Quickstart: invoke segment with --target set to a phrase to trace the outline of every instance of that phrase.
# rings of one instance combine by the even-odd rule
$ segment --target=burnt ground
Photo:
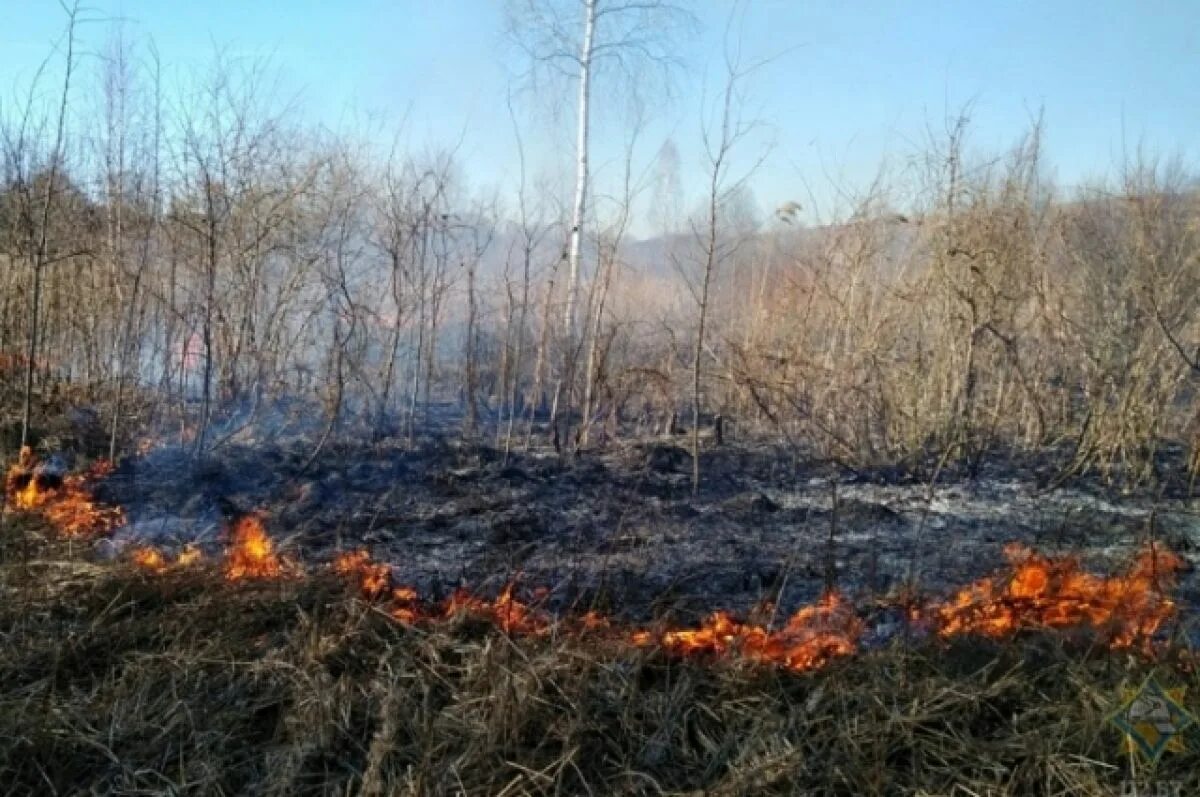
[[[703,453],[703,489],[691,495],[689,454],[677,439],[629,443],[565,462],[551,451],[514,452],[506,459],[495,447],[429,440],[411,448],[398,443],[333,445],[304,471],[311,442],[226,443],[199,465],[180,449],[161,448],[126,463],[103,485],[101,497],[126,507],[131,523],[98,547],[100,555],[114,555],[134,541],[176,547],[194,540],[216,554],[226,520],[257,507],[269,512],[268,526],[284,550],[309,562],[324,562],[341,550],[366,546],[375,558],[392,563],[396,578],[435,598],[462,584],[487,595],[519,575],[522,584],[550,588],[547,604],[557,610],[581,604],[639,619],[669,611],[689,620],[720,607],[742,612],[769,597],[785,612],[816,597],[829,577],[832,549],[837,584],[862,601],[895,589],[913,572],[924,590],[943,591],[1002,568],[1004,545],[1020,541],[1047,553],[1074,552],[1098,572],[1119,571],[1151,534],[1194,563],[1200,560],[1200,504],[1181,498],[1127,497],[1085,484],[1043,491],[1034,477],[1011,466],[990,467],[976,479],[957,478],[934,485],[895,476],[829,475],[776,447],[735,444]],[[1200,578],[1193,567],[1178,588],[1182,604],[1200,607]]]

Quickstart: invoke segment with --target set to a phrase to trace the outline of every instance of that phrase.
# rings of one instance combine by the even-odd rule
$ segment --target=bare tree
[[[149,175],[139,174],[132,199],[139,223],[136,260],[132,267],[131,283],[128,295],[124,297],[125,317],[113,341],[115,352],[112,416],[109,433],[109,459],[115,461],[118,451],[118,438],[130,359],[137,361],[135,354],[138,342],[136,328],[138,314],[144,309],[141,297],[142,284],[150,264],[161,209],[160,164],[162,121],[161,94],[161,68],[157,51],[152,49],[153,95],[150,140],[144,145],[149,151],[140,154],[150,162],[141,166],[149,171]],[[115,42],[105,73],[107,136],[105,150],[110,228],[110,246],[114,272],[114,286],[120,286],[127,279],[125,207],[130,199],[127,195],[127,157],[130,95],[134,78],[131,73],[130,52],[122,31]]]
[[[612,199],[613,208],[608,225],[598,233],[596,247],[599,259],[599,273],[589,297],[589,326],[586,338],[587,355],[584,374],[582,409],[577,445],[584,448],[588,445],[598,383],[601,379],[605,346],[604,322],[614,275],[621,257],[621,250],[632,219],[633,210],[636,200],[646,183],[646,175],[634,176],[634,157],[636,146],[643,128],[643,117],[638,115],[626,143],[620,194]]]
[[[515,336],[515,349],[509,369],[511,373],[510,384],[501,388],[506,390],[507,427],[504,431],[504,456],[506,461],[511,451],[520,385],[530,298],[534,255],[550,228],[530,206],[525,148],[520,126],[510,96],[508,106],[510,116],[513,126],[518,162],[518,181],[517,201],[521,274],[521,293],[519,303],[519,314],[514,322],[512,315],[512,292],[508,285],[506,270],[506,287],[509,297],[509,327],[515,326],[515,332],[510,334],[506,329],[506,350],[509,337]],[[504,424],[498,424],[497,435],[498,439]],[[540,370],[540,348],[536,370]],[[538,392],[536,375],[533,393]]]
[[[737,197],[765,157],[765,153],[737,177],[731,175],[733,154],[761,125],[760,121],[744,116],[744,84],[752,74],[771,61],[766,59],[744,64],[740,40],[730,36],[736,13],[730,15],[726,31],[724,54],[724,85],[718,99],[714,120],[702,123],[701,133],[707,164],[707,191],[704,218],[699,222],[693,221],[693,234],[699,245],[700,268],[697,285],[687,281],[698,310],[696,337],[692,351],[691,374],[692,421],[691,440],[693,493],[698,492],[700,479],[700,420],[702,408],[702,370],[706,344],[706,330],[709,319],[710,295],[715,273],[743,242],[742,237],[724,238],[721,231],[722,214],[732,198]]]
[[[198,277],[192,296],[203,356],[200,390],[201,405],[194,441],[194,455],[203,454],[218,401],[239,399],[247,393],[259,396],[275,356],[265,344],[279,345],[295,280],[301,280],[316,258],[282,256],[300,237],[297,223],[299,203],[325,169],[325,159],[319,155],[309,159],[287,127],[288,109],[274,106],[264,66],[229,60],[219,53],[198,93],[202,100],[182,110],[175,167],[176,186],[168,221],[187,233],[193,248],[182,253]],[[281,270],[279,282],[269,286],[268,273]]]
[[[77,3],[64,9],[67,13],[65,63],[52,149],[49,154],[49,164],[40,201],[40,220],[36,229],[36,244],[30,247],[32,286],[26,357],[20,445],[24,446],[29,442],[33,388],[40,329],[40,317],[44,271],[56,259],[51,257],[49,235],[51,217],[57,197],[58,179],[63,166],[66,120],[72,79],[75,63],[74,58],[79,7]]]
[[[464,356],[464,380],[465,406],[464,434],[469,437],[474,435],[478,424],[480,307],[477,285],[479,264],[495,236],[495,214],[494,203],[480,202],[473,210],[470,217],[459,224],[459,233],[463,240],[460,257],[467,279],[467,323]]]

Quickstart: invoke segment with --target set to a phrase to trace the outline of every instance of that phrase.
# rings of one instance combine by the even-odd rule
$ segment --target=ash
[[[690,453],[670,439],[643,440],[563,459],[550,450],[504,452],[491,446],[430,438],[415,444],[338,442],[309,464],[311,442],[292,440],[229,442],[199,462],[181,449],[161,448],[126,463],[102,486],[100,497],[126,507],[130,523],[104,544],[112,554],[133,542],[220,548],[222,528],[231,518],[256,508],[267,511],[269,528],[282,549],[310,563],[325,562],[341,551],[366,546],[375,559],[391,563],[396,579],[436,598],[461,585],[486,594],[511,581],[547,589],[549,609],[596,608],[635,619],[666,614],[690,620],[718,608],[744,612],[771,600],[784,613],[813,600],[830,582],[867,606],[910,583],[936,595],[1005,567],[1004,546],[1017,541],[1049,554],[1073,553],[1098,572],[1121,572],[1132,554],[1152,538],[1195,564],[1200,536],[1200,510],[1188,498],[1129,497],[1087,483],[1043,490],[1032,473],[1011,465],[992,466],[975,479],[955,477],[932,484],[891,474],[845,474],[809,465],[780,447],[734,443],[702,453],[702,489],[692,496]],[[1200,607],[1200,581],[1193,568],[1181,578],[1176,597],[1185,606]]]

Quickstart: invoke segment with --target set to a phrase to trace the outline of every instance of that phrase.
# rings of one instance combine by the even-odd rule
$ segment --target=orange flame
[[[464,614],[490,621],[506,633],[538,636],[547,632],[551,626],[550,618],[514,597],[515,585],[510,583],[504,587],[499,596],[492,602],[474,596],[462,589],[455,591],[444,605],[443,614],[448,617]]]
[[[379,597],[387,591],[391,581],[391,568],[387,565],[372,562],[367,550],[361,549],[339,555],[332,564],[333,570],[340,575],[356,577],[364,594],[369,598]]]
[[[695,630],[667,630],[656,634],[644,631],[635,632],[631,640],[640,647],[656,643],[670,652],[687,656],[702,655],[725,656],[737,653],[750,660],[777,665],[796,672],[822,667],[835,658],[855,653],[864,626],[849,602],[835,590],[824,594],[816,604],[805,606],[793,614],[782,628],[775,630],[757,624],[740,622],[727,612],[714,612]]]
[[[23,488],[12,490],[12,503],[18,510],[29,511],[36,509],[52,496],[52,492],[47,489],[40,489],[35,479],[30,475]]]
[[[133,563],[138,567],[156,574],[164,574],[168,569],[188,567],[199,563],[203,558],[201,550],[193,544],[188,544],[178,555],[172,564],[160,549],[150,546],[142,546],[133,550],[131,558]]]
[[[1183,559],[1164,549],[1142,551],[1126,575],[1104,578],[1083,571],[1076,557],[1048,558],[1016,544],[1004,550],[1014,569],[1009,578],[988,577],[960,590],[947,602],[934,608],[934,616],[939,636],[946,638],[961,634],[977,634],[998,639],[1023,629],[1088,627],[1097,632],[1103,641],[1117,650],[1146,644],[1176,611],[1176,605],[1164,592],[1174,584],[1176,573],[1184,567]]]
[[[132,552],[132,561],[137,567],[148,570],[155,573],[162,573],[166,571],[168,567],[166,558],[161,551],[152,547],[139,547]]]
[[[1162,548],[1143,551],[1124,576],[1103,577],[1086,573],[1076,557],[1047,557],[1015,544],[1004,551],[1013,566],[1008,575],[984,578],[959,590],[946,601],[926,605],[905,603],[911,622],[928,623],[943,640],[968,633],[1000,639],[1022,630],[1086,628],[1113,649],[1135,648],[1153,653],[1153,639],[1178,610],[1167,593],[1186,562]],[[372,561],[366,550],[342,553],[331,565],[336,573],[354,578],[367,598],[390,598],[389,614],[404,624],[438,621],[466,615],[490,622],[507,633],[540,636],[557,627],[567,632],[599,631],[641,647],[656,645],[675,656],[738,657],[799,672],[816,668],[857,651],[864,626],[851,603],[835,590],[824,594],[817,603],[801,608],[778,630],[719,610],[695,628],[620,629],[596,611],[558,624],[548,613],[515,597],[515,585],[507,585],[493,601],[460,589],[438,605],[425,604],[410,586],[392,587],[390,566]],[[61,533],[74,536],[104,533],[125,523],[121,509],[98,504],[91,496],[88,482],[112,472],[110,463],[99,462],[85,474],[67,476],[59,483],[39,477],[33,452],[26,447],[6,475],[5,489],[11,503],[22,510],[39,510]],[[278,555],[264,525],[265,513],[254,511],[233,522],[223,571],[228,580],[282,578],[301,573],[297,564]],[[131,554],[135,564],[157,574],[171,567],[163,553],[153,548],[139,548]],[[174,566],[194,565],[203,555],[191,545],[177,556]]]
[[[297,569],[293,563],[281,557],[275,552],[273,543],[265,528],[265,512],[255,511],[238,518],[232,525],[229,534],[231,543],[226,553],[224,569],[226,579],[232,581],[251,579],[276,579],[294,574]]]
[[[466,616],[492,623],[507,633],[534,636],[541,636],[552,628],[552,619],[544,613],[514,597],[515,586],[511,584],[504,588],[495,600],[488,600],[474,595],[463,589],[458,589],[438,606],[430,607],[424,605],[415,590],[410,587],[397,587],[392,590],[391,598],[393,605],[390,610],[391,616],[402,623],[413,624],[422,621],[440,621]]]
[[[1126,576],[1105,578],[1083,573],[1076,558],[1048,558],[1017,546],[1006,550],[1015,570],[1006,578],[997,576],[974,583],[943,603],[909,611],[911,621],[931,620],[941,639],[964,634],[1004,637],[1019,629],[1089,627],[1114,649],[1138,646],[1150,653],[1150,640],[1174,614],[1177,606],[1164,594],[1185,562],[1165,549],[1141,554]],[[864,626],[852,603],[837,591],[829,591],[814,604],[799,609],[777,630],[755,622],[738,620],[728,612],[715,612],[697,627],[617,630],[607,617],[592,611],[558,625],[568,632],[600,631],[613,633],[638,647],[658,646],[675,656],[735,657],[799,672],[823,667],[835,659],[857,653]],[[405,624],[443,621],[463,614],[489,621],[508,633],[541,636],[555,627],[552,617],[515,597],[515,587],[510,584],[492,601],[460,589],[439,605],[426,605],[412,587],[395,587],[391,593],[390,616]],[[365,551],[342,555],[335,566],[339,573],[355,576],[369,596],[382,597],[386,591],[369,578],[381,565],[372,563]]]
[[[390,614],[396,619],[407,624],[423,621],[446,620],[465,615],[491,622],[506,632],[515,634],[538,635],[547,632],[552,626],[551,618],[515,597],[515,585],[510,584],[504,588],[495,600],[487,600],[462,589],[457,590],[438,606],[428,607],[421,600],[416,590],[407,586],[398,586],[391,589],[390,596],[392,604]],[[367,551],[361,549],[339,555],[331,565],[335,573],[355,579],[364,594],[370,598],[381,598],[387,595],[391,580],[391,567],[372,561]]]
[[[658,645],[672,654],[684,656],[706,655],[723,656],[737,654],[754,661],[782,666],[796,672],[820,667],[837,657],[855,653],[863,627],[851,604],[836,592],[829,592],[817,603],[797,611],[778,631],[738,621],[726,612],[715,613],[697,629],[674,629],[617,631],[608,618],[592,610],[564,624],[568,632],[614,632],[626,641],[639,646]],[[516,597],[514,584],[508,584],[493,601],[460,589],[438,605],[423,604],[416,590],[406,585],[392,588],[390,616],[405,624],[442,621],[465,615],[491,623],[506,633],[541,637],[555,627],[553,617]],[[368,597],[383,597],[391,568],[372,562],[366,550],[342,554],[333,564],[335,572],[355,579]]]
[[[5,484],[5,491],[9,501],[15,508],[26,511],[37,508],[48,493],[39,489],[33,471],[36,466],[36,460],[30,446],[23,446],[20,451],[17,462],[12,465],[6,473]]]
[[[98,460],[86,473],[69,475],[56,484],[45,479],[36,472],[37,461],[30,447],[24,446],[17,461],[9,470],[5,482],[6,491],[13,506],[22,511],[40,510],[43,516],[61,534],[72,537],[96,536],[106,534],[124,525],[126,516],[121,508],[104,505],[94,500],[89,484],[112,473],[113,466],[105,460]]]
[[[392,598],[394,605],[390,612],[391,616],[398,621],[407,625],[416,624],[423,616],[417,592],[409,587],[398,587],[392,590]]]

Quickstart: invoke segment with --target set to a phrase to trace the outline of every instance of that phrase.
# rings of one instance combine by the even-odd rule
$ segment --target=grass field
[[[407,627],[360,598],[355,587],[331,575],[231,585],[212,567],[153,577],[126,564],[84,562],[66,541],[49,541],[35,520],[9,515],[0,547],[0,793],[249,794],[1013,794],[1122,794],[1132,773],[1142,787],[1200,791],[1200,759],[1194,737],[1187,752],[1166,755],[1155,771],[1121,751],[1120,736],[1105,720],[1122,691],[1154,672],[1166,686],[1188,686],[1190,706],[1200,694],[1200,676],[1174,654],[1154,662],[1039,633],[1000,643],[966,637],[951,644],[901,642],[800,675],[731,660],[686,659],[576,633],[518,640],[472,618]]]

